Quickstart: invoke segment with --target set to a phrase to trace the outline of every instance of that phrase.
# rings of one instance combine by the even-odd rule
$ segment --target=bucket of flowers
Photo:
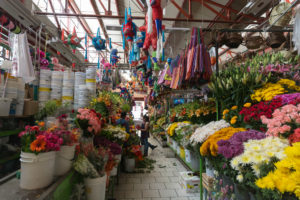
[[[50,131],[43,131],[43,127],[35,126],[26,126],[24,131],[23,131],[18,135],[21,139],[21,147],[22,149],[20,158],[21,164],[21,174],[20,187],[23,189],[27,189],[31,190],[36,189],[43,188],[51,184],[53,180],[54,174],[55,161],[56,151],[60,151],[60,147],[63,143],[63,139],[57,135]],[[44,126],[44,123],[40,123],[40,125]]]
[[[105,196],[107,181],[106,168],[108,163],[109,155],[108,151],[103,148],[95,148],[93,144],[88,144],[80,148],[80,151],[76,159],[73,164],[73,168],[80,174],[84,177],[84,181],[86,193],[87,200],[104,200]]]
[[[141,149],[140,140],[139,142],[139,137],[135,135],[130,135],[130,136],[126,142],[124,148],[125,162],[125,171],[128,172],[133,172],[135,168],[136,162],[136,161],[140,161],[143,160],[143,155]]]

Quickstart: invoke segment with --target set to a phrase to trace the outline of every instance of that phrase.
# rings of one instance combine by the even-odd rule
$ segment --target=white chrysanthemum
[[[244,175],[241,174],[237,175],[236,179],[241,183],[242,181],[243,183],[243,176]]]

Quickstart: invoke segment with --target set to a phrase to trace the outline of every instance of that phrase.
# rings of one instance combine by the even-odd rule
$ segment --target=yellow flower
[[[232,118],[230,122],[231,124],[235,124],[237,122],[236,118]]]
[[[223,112],[223,115],[227,115],[225,114],[229,113],[229,109],[225,109]]]
[[[239,107],[235,106],[234,106],[230,109],[233,110],[235,110]]]
[[[245,102],[244,107],[248,108],[251,107],[251,103],[246,103]]]
[[[225,114],[222,118],[223,119],[225,120],[226,118]]]

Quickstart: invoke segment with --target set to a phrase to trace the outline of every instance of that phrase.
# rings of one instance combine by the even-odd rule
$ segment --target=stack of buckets
[[[9,110],[9,114],[11,115],[15,115],[16,113],[17,100],[18,94],[18,83],[16,78],[10,77],[9,77],[7,81],[7,84],[5,90],[5,96],[6,98],[11,100],[11,102]]]
[[[66,71],[64,71],[63,76],[63,80],[62,97],[62,103],[65,104],[73,104],[73,100],[74,82],[74,72],[73,72],[70,70]]]
[[[39,90],[39,107],[40,109],[44,107],[45,103],[50,100],[51,84],[51,77],[52,73],[51,70],[43,69],[41,69],[40,72]]]
[[[52,71],[51,88],[51,94],[50,96],[51,100],[56,100],[60,102],[62,98],[62,90],[63,72],[59,71]]]
[[[74,91],[74,109],[76,110],[81,107],[79,107],[79,102],[82,102],[85,96],[83,95],[85,94],[81,95],[81,99],[79,98],[80,96],[80,89],[79,89],[81,85],[85,85],[85,83],[86,79],[85,81],[86,76],[84,72],[75,72],[75,76]]]
[[[89,92],[90,98],[95,97],[96,95],[96,67],[88,67],[86,70],[86,87]]]
[[[24,102],[25,94],[25,83],[24,83],[22,78],[19,78],[17,84],[17,91],[18,89],[17,98],[16,110],[15,114],[19,116],[22,115],[23,115]]]
[[[79,87],[78,92],[79,90],[78,99],[78,108],[83,108],[88,106],[89,104],[90,97],[89,92],[87,89],[86,84],[82,85],[79,85]]]

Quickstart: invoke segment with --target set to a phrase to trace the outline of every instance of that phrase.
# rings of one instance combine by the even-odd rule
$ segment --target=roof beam
[[[224,19],[225,20],[229,20],[229,17],[224,16],[224,15],[216,10],[212,7],[206,3],[202,1],[201,4],[214,13],[218,16]]]
[[[61,28],[57,17],[55,13],[55,10],[53,5],[52,0],[49,0],[50,6],[52,10],[53,14],[54,12],[54,17],[59,31],[61,31]]]
[[[120,11],[119,4],[118,0],[115,0],[116,9],[118,17],[120,15]],[[121,25],[122,23],[121,19],[117,19],[119,20],[119,24]]]
[[[181,13],[188,19],[192,18],[191,17],[187,12],[182,9],[182,5],[181,7],[174,1],[176,0],[171,0],[171,2],[180,12]]]
[[[164,18],[161,20],[166,21],[171,21],[190,22],[199,22],[210,23],[208,22],[223,23],[236,24],[240,22],[230,20],[226,21],[219,20],[201,19],[194,19],[176,18]],[[81,14],[63,13],[56,13],[57,16],[70,16],[77,17],[94,18],[98,18],[119,19],[123,19],[124,17],[125,16],[109,15],[91,14]],[[52,13],[50,12],[39,12],[37,11],[33,13],[37,15],[46,15],[50,16],[55,14]],[[146,18],[143,16],[132,16],[132,19],[139,20],[143,20]],[[247,22],[241,22],[240,23],[247,24],[261,24],[258,22],[251,22],[245,21]]]
[[[99,0],[99,2],[102,8],[104,9],[105,13],[107,13],[107,10],[102,1],[103,0]]]
[[[102,15],[101,17],[99,10],[95,1],[96,0],[90,0],[91,3],[95,13],[95,15],[97,18],[101,28],[104,34],[106,40],[110,40],[109,39],[104,23],[102,19]]]

